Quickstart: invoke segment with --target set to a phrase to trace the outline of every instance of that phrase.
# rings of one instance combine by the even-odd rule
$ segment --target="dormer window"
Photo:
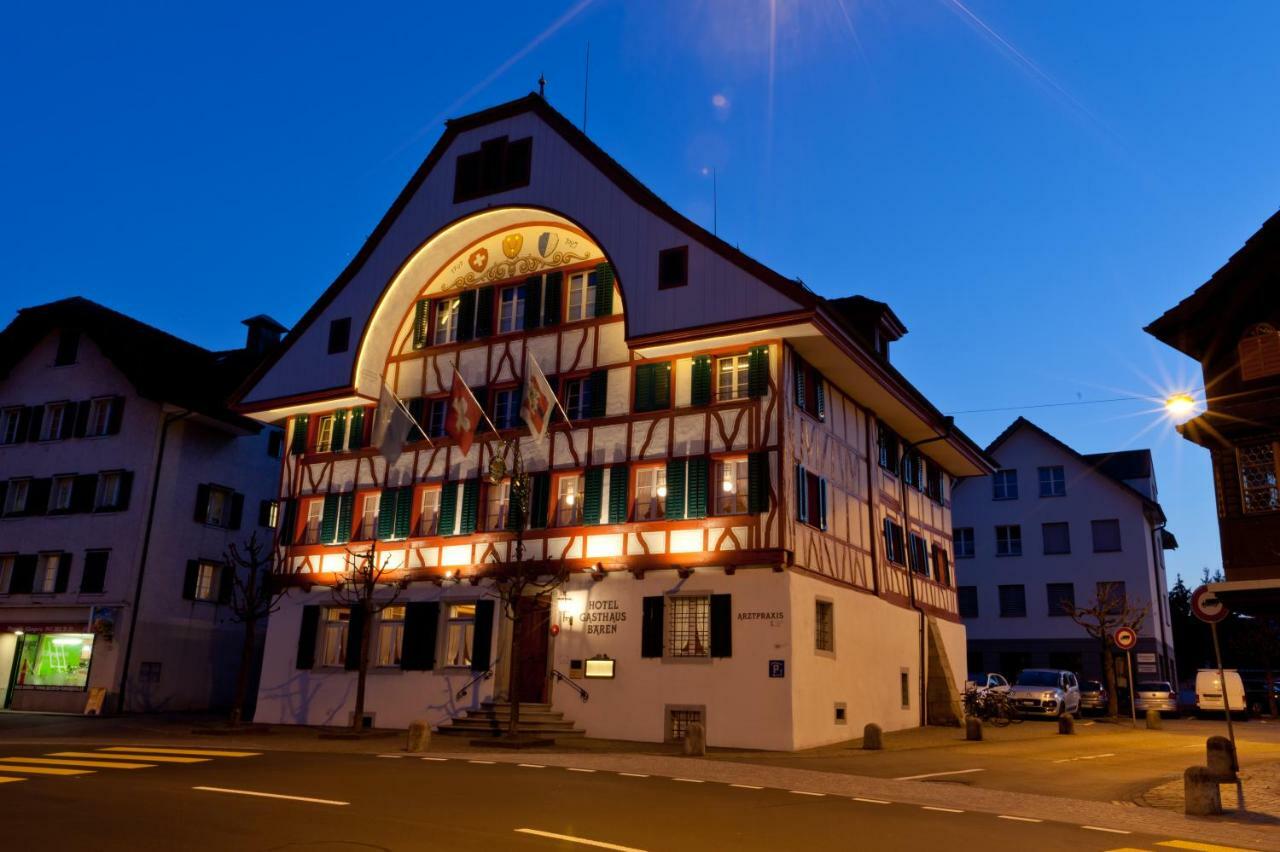
[[[1280,333],[1271,324],[1261,323],[1249,328],[1237,346],[1242,379],[1248,381],[1280,374]]]
[[[531,137],[510,141],[506,136],[482,142],[479,150],[460,155],[456,161],[454,204],[529,185],[530,178],[532,141]]]

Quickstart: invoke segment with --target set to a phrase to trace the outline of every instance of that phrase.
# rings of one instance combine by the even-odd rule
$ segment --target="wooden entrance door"
[[[516,651],[520,656],[518,679],[518,694],[521,702],[542,703],[547,701],[547,689],[549,654],[550,599],[546,596],[522,598],[518,605],[520,609],[520,633],[515,637]]]

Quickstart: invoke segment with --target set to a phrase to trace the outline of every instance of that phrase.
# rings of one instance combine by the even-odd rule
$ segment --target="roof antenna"
[[[586,54],[584,72],[584,102],[582,130],[585,135],[587,127],[589,96],[589,74],[590,52],[590,42],[588,41],[586,45]]]
[[[546,80],[544,75],[540,71],[540,75],[538,81],[539,90],[538,92],[539,96],[545,100],[545,90]]]
[[[713,190],[713,235],[718,236],[718,196],[716,168],[712,166]]]

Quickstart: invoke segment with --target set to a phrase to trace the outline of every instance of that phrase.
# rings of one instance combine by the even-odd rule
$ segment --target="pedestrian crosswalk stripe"
[[[117,746],[100,749],[105,752],[122,752],[139,753],[135,756],[146,759],[146,755],[155,754],[163,754],[184,755],[204,757],[227,757],[238,758],[260,756],[259,752],[234,751],[201,749],[187,749],[163,747],[147,747]]]
[[[149,762],[162,763],[189,764],[193,763],[208,762],[209,758],[166,756],[137,755],[137,759],[144,759]],[[131,756],[118,753],[106,754],[99,752],[58,752],[48,755],[52,757],[81,758],[89,758],[97,760]]]
[[[59,768],[44,766],[25,766],[3,765],[3,771],[9,773],[35,774],[57,776],[70,776],[86,774],[92,774],[94,770],[88,769]]]
[[[5,783],[23,781],[28,779],[23,778],[13,777],[4,777],[0,776],[0,783]]]
[[[152,768],[156,764],[131,762],[109,761],[93,761],[51,758],[11,757],[0,758],[0,764],[24,764],[62,766],[73,766],[94,768],[121,769],[129,769]]]
[[[1157,846],[1169,847],[1188,850],[1194,850],[1194,852],[1249,852],[1249,850],[1234,847],[1180,840],[1170,840],[1156,843]]]

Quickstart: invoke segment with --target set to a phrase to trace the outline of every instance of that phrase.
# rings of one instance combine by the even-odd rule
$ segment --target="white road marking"
[[[338,806],[347,806],[349,802],[271,793],[228,788],[201,786],[194,786],[193,790],[241,795],[247,796],[297,801]]]
[[[558,840],[605,849],[615,850],[619,852],[645,852],[645,850],[579,837],[527,828],[520,828],[513,830],[517,833],[532,835],[554,840]]]
[[[690,783],[705,783],[702,779],[695,779],[676,777],[671,778],[671,780],[679,782]]]
[[[1044,821],[1040,819],[1009,815],[998,815],[997,818],[1006,820],[1033,823],[1039,823]]]
[[[641,778],[646,778],[651,777],[646,774],[642,774],[626,772],[619,772],[618,774],[621,776]]]
[[[970,769],[938,772],[898,777],[891,779],[897,781],[916,780],[925,778],[945,776],[967,774],[985,771],[982,767]]]
[[[1122,834],[1126,835],[1131,833],[1130,831],[1090,825],[1081,825],[1080,827],[1083,829],[1116,834]]]
[[[1101,754],[1089,755],[1053,760],[1054,763],[1060,763],[1077,761],[1082,760],[1091,760],[1116,756],[1115,753],[1105,753]]]
[[[204,762],[208,762],[210,758],[185,757],[165,755],[149,755],[137,755],[136,759],[144,759],[149,763],[159,763],[190,764]],[[117,759],[130,756],[118,753],[106,754],[99,752],[86,752],[69,751],[49,753],[49,757],[80,758],[87,758],[95,760],[110,759]]]
[[[584,773],[594,773],[598,770],[586,768],[567,767],[567,771],[570,771]]]
[[[517,766],[524,768],[546,768],[545,765],[532,764],[526,763],[521,763]]]
[[[735,783],[728,785],[735,788],[755,790],[760,790],[765,788],[759,786]]]
[[[922,806],[922,809],[929,811],[958,814],[964,812],[963,810],[951,808],[932,806]]]
[[[379,754],[375,756],[379,758],[395,759],[399,759],[404,757],[404,755],[394,754]]]
[[[439,762],[447,762],[448,758],[434,757],[423,757],[419,759],[426,761]]]
[[[857,797],[853,797],[853,801],[885,805],[891,804],[891,801]]]
[[[189,749],[162,747],[147,747],[119,746],[99,749],[105,752],[132,752],[166,754],[186,755],[206,757],[233,757],[238,758],[245,757],[260,756],[259,752],[251,752],[207,749]]]
[[[811,796],[818,797],[822,797],[827,794],[817,792],[813,792],[797,790],[790,790],[789,792],[793,794]]]
[[[496,761],[482,760],[478,760],[473,759],[467,761],[472,764],[487,765],[494,765]]]

